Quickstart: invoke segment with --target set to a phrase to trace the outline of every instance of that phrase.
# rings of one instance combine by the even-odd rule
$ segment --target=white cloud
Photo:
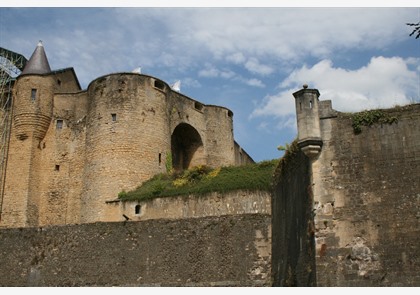
[[[266,86],[265,85],[261,80],[254,78],[252,78],[248,79],[243,77],[228,69],[219,70],[219,69],[208,63],[206,63],[205,68],[201,70],[198,72],[198,76],[208,78],[222,78],[224,79],[238,81],[245,84],[250,86],[262,88]]]
[[[350,49],[365,50],[382,49],[408,36],[410,29],[405,25],[407,21],[418,18],[418,8],[296,8],[278,7],[276,8],[188,8],[166,9],[116,9],[125,28],[131,28],[133,36],[142,40],[145,46],[157,38],[164,40],[156,50],[163,48],[179,56],[183,56],[182,63],[190,64],[193,59],[206,58],[220,59],[242,66],[252,72],[264,75],[272,73],[275,67],[283,62],[298,64],[308,56],[325,59],[335,52],[344,52]],[[142,30],[142,26],[160,29],[158,34],[147,34]],[[271,60],[273,64],[267,65],[267,60]]]
[[[212,64],[206,63],[205,66],[205,68],[200,70],[197,74],[201,77],[212,78],[220,77],[226,79],[230,79],[236,76],[236,74],[232,71],[228,69],[220,70],[218,69],[214,66]]]
[[[245,68],[252,73],[254,73],[262,75],[268,75],[272,73],[273,73],[274,69],[266,65],[261,64],[256,58],[250,58],[245,64]]]
[[[336,109],[343,111],[358,111],[369,108],[385,108],[409,103],[413,97],[418,98],[419,88],[419,73],[408,67],[414,63],[413,58],[407,61],[399,57],[386,58],[380,57],[372,57],[368,65],[352,71],[339,68],[335,68],[330,60],[324,60],[315,65],[311,68],[303,67],[293,72],[281,85],[284,87],[294,86],[299,88],[304,82],[317,89],[321,92],[321,99],[332,99]]]
[[[206,64],[205,67],[205,69],[201,69],[198,73],[198,76],[203,77],[212,78],[217,77],[220,75],[220,71],[213,66],[209,64]]]
[[[232,71],[227,69],[225,70],[220,72],[220,77],[227,79],[229,79],[234,77],[237,75]]]
[[[304,83],[308,84],[310,88],[315,88],[319,90],[321,95],[320,100],[332,100],[333,108],[339,111],[360,111],[366,109],[392,107],[396,105],[403,105],[412,102],[413,98],[419,99],[419,72],[410,69],[409,65],[415,65],[419,63],[419,59],[411,59],[407,60],[397,57],[388,58],[382,57],[374,57],[367,65],[353,71],[335,67],[330,60],[324,60],[311,67],[304,66],[292,72],[280,85],[283,90],[275,95],[265,97],[262,102],[253,112],[251,117],[266,116],[272,116],[283,118],[293,115],[295,111],[294,100],[292,93],[301,88]]]
[[[226,37],[223,41],[235,44],[234,48],[237,48],[248,55],[259,56],[266,54],[282,59],[298,59],[307,54],[319,57],[323,57],[337,49],[343,50],[357,46],[361,48],[380,48],[402,36],[400,32],[407,28],[402,25],[408,16],[404,10],[382,9],[375,8],[371,9],[359,9],[355,8],[343,9],[305,9],[294,9],[281,8],[267,10],[263,9],[252,11],[252,18],[246,18],[247,11],[245,9],[233,14],[232,18],[226,17],[232,21],[224,22],[225,27],[243,27],[235,30],[226,30]],[[219,39],[215,38],[214,46],[219,45]],[[231,46],[224,45],[223,48],[229,49]],[[229,10],[223,12],[229,15]],[[216,38],[215,34],[209,35]]]
[[[237,52],[226,56],[226,61],[231,62],[235,64],[240,64],[244,63],[246,59],[244,55],[240,52]]]
[[[269,116],[282,117],[292,115],[295,113],[295,106],[294,99],[292,95],[293,91],[292,89],[288,89],[275,95],[269,95],[264,98],[260,106],[258,106],[252,113],[250,117],[251,118],[262,116]]]
[[[223,61],[228,63],[225,67],[231,65],[239,66],[253,74],[268,75],[283,69],[284,63],[291,65],[302,64],[308,57],[331,58],[333,53],[344,54],[348,50],[383,49],[404,38],[408,38],[411,29],[404,24],[418,18],[418,8],[299,8],[277,7],[275,8],[106,8],[89,10],[83,9],[62,9],[52,8],[35,10],[27,9],[11,10],[6,12],[19,14],[8,18],[17,19],[25,14],[32,15],[34,25],[23,18],[15,27],[18,33],[3,30],[2,40],[19,52],[23,47],[31,53],[39,37],[43,40],[51,61],[55,62],[51,53],[55,53],[60,67],[74,66],[81,80],[92,79],[100,75],[117,70],[131,69],[140,65],[146,70],[168,67],[173,67],[181,71],[203,68],[203,62],[212,62]],[[46,17],[55,25],[39,28],[36,21]],[[201,75],[216,75],[211,72],[201,71]],[[228,70],[224,70],[224,76],[232,75]],[[26,45],[22,40],[27,43],[34,38],[33,44]]]
[[[190,78],[186,78],[181,80],[182,84],[188,87],[195,88],[200,88],[202,86],[196,79]]]
[[[250,86],[253,86],[263,88],[265,87],[265,84],[260,80],[253,78],[252,79],[246,80],[246,82],[245,83]]]

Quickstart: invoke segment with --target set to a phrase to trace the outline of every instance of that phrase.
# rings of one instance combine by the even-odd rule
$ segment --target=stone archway
[[[174,130],[171,137],[172,164],[175,171],[185,170],[194,166],[205,164],[204,151],[203,142],[200,135],[196,129],[190,125],[186,123],[180,123]]]

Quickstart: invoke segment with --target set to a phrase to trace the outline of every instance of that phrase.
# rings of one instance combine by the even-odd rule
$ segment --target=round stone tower
[[[170,149],[170,138],[168,122],[167,101],[167,93],[171,90],[167,84],[152,77],[135,73],[117,73],[98,78],[88,85],[88,94],[89,98],[86,131],[86,161],[84,171],[84,188],[81,201],[81,222],[108,221],[115,220],[114,211],[106,202],[117,198],[119,192],[135,189],[138,185],[155,175],[166,171],[166,156]]]
[[[41,172],[43,168],[42,151],[40,143],[44,139],[52,119],[54,88],[54,79],[42,44],[40,41],[21,74],[17,79],[13,91],[13,116],[5,182],[5,193],[3,198],[2,215],[1,223],[6,226],[35,226],[39,224],[42,184]]]
[[[13,116],[15,131],[16,136],[21,140],[25,139],[32,136],[39,140],[43,139],[49,127],[52,118],[54,87],[54,77],[50,75],[51,71],[43,46],[41,41],[40,41],[24,69],[22,73],[17,79],[14,91]]]

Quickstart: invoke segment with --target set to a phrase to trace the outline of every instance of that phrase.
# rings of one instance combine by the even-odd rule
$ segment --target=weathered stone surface
[[[363,126],[360,134],[354,134],[350,115],[339,113],[337,117],[321,119],[321,127],[323,142],[322,152],[317,160],[312,163],[314,188],[314,207],[316,231],[317,267],[317,286],[420,286],[420,225],[419,221],[420,195],[420,104],[409,105],[382,111],[390,117],[398,118],[398,122],[391,124],[375,124],[369,127]]]
[[[320,128],[322,148],[318,156],[310,159],[310,164],[301,151],[286,160],[283,168],[276,176],[276,184],[272,202],[273,228],[273,276],[275,285],[284,286],[293,285],[342,286],[420,286],[420,228],[419,224],[420,192],[420,103],[381,111],[389,118],[398,118],[392,123],[376,123],[369,127],[362,126],[362,132],[356,135],[352,126],[351,114],[345,114],[332,110],[330,102],[319,104]],[[307,269],[306,277],[302,275],[302,269]],[[315,124],[306,129],[316,128]],[[305,129],[308,122],[303,122]],[[311,274],[311,270],[317,271]]]
[[[216,192],[203,195],[193,195],[173,197],[161,198],[138,202],[139,201],[130,201],[114,203],[110,203],[109,206],[119,206],[119,211],[113,209],[120,214],[113,219],[124,221],[124,215],[132,220],[138,221],[152,219],[163,219],[168,218],[177,219],[212,216],[251,214],[271,214],[271,193],[264,191],[231,191],[233,192],[220,193]],[[136,213],[136,205],[138,211]]]
[[[272,225],[273,235],[272,256],[273,282],[274,286],[316,286],[314,232],[312,205],[313,201],[310,170],[310,162],[308,158],[300,149],[284,157],[275,174],[275,184],[272,199]]]
[[[54,226],[35,228],[5,229],[0,231],[0,286],[181,286],[271,286],[271,216],[262,214],[247,214],[249,215],[197,218],[178,220],[169,220],[165,219],[134,222],[95,223],[80,225]]]

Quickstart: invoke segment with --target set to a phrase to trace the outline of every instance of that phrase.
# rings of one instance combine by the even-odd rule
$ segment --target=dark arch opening
[[[176,171],[184,170],[194,166],[202,164],[203,154],[203,143],[201,137],[196,129],[190,125],[185,123],[180,123],[175,129],[171,137],[171,143],[172,161],[173,169]]]

